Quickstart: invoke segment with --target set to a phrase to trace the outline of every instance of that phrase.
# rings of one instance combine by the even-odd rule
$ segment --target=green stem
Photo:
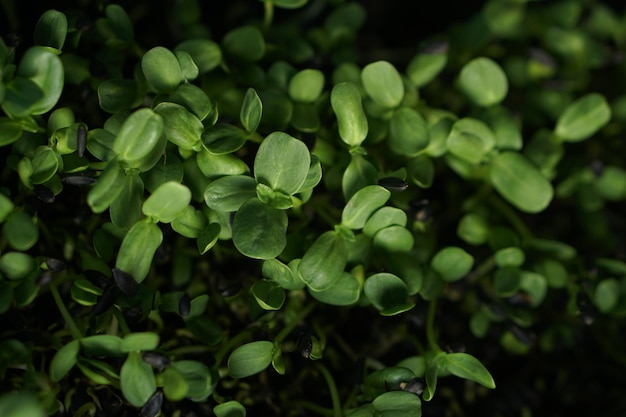
[[[82,333],[77,326],[62,300],[57,288],[55,284],[51,283],[49,288],[54,300],[56,305],[68,327],[74,339],[78,340],[82,338]]]
[[[274,10],[274,5],[272,1],[270,0],[265,0],[264,3],[264,17],[263,26],[267,31],[271,25],[273,20]]]
[[[215,365],[219,367],[219,366],[230,349],[234,346],[239,344],[251,336],[250,331],[243,331],[226,342],[221,347],[215,355]]]
[[[337,388],[333,378],[328,369],[321,363],[317,363],[317,367],[325,379],[329,389],[333,406],[334,417],[342,417],[343,413],[342,412],[341,405]]]
[[[112,310],[117,321],[121,331],[122,335],[123,336],[127,335],[131,333],[130,329],[128,326],[122,313],[119,309],[115,308]]]
[[[436,354],[442,352],[442,350],[437,344],[435,336],[434,323],[434,319],[436,312],[436,300],[431,300],[429,305],[429,309],[427,317],[426,330],[427,340],[431,350]]]
[[[467,276],[467,283],[473,283],[477,281],[481,278],[486,275],[494,269],[496,265],[494,256],[491,256],[485,260],[473,271]]]

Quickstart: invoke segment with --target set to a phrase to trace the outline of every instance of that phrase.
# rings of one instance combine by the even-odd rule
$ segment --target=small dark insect
[[[46,203],[53,203],[55,200],[55,196],[52,190],[51,191],[48,187],[41,185],[35,185],[34,190],[35,194],[39,200],[40,200]]]
[[[191,303],[189,294],[185,292],[181,297],[178,304],[179,314],[184,318],[188,317],[190,313],[191,307]]]
[[[425,381],[421,378],[412,378],[409,382],[404,382],[400,383],[400,388],[405,391],[413,393],[417,395],[421,395],[424,391],[425,387]]]
[[[92,311],[93,315],[99,315],[103,313],[109,309],[113,305],[116,298],[119,293],[119,289],[115,286],[111,285],[106,288],[96,304],[95,305]]]
[[[162,354],[154,352],[143,352],[142,357],[143,361],[149,364],[158,370],[161,371],[167,366],[171,363],[170,358]]]
[[[134,279],[131,275],[117,268],[113,268],[112,272],[114,280],[120,289],[127,295],[132,297],[136,294],[139,288],[139,285]]]
[[[140,417],[156,417],[160,412],[163,401],[163,395],[161,391],[157,391],[140,409]]]
[[[69,185],[78,186],[90,185],[96,182],[96,179],[94,178],[83,175],[75,175],[73,176],[67,176],[62,179],[62,182]]]
[[[67,267],[66,263],[58,259],[52,258],[46,258],[45,263],[48,269],[54,272],[60,272],[64,271]]]
[[[393,177],[385,177],[387,178],[382,178],[378,180],[378,185],[383,187],[390,191],[405,191],[408,187],[408,183],[399,178]]]
[[[297,343],[298,349],[300,350],[302,357],[306,358],[310,358],[313,346],[313,341],[311,336],[305,333],[301,333],[298,338]]]
[[[84,154],[86,149],[87,131],[85,126],[81,124],[78,129],[77,138],[77,149],[79,157],[82,157]]]

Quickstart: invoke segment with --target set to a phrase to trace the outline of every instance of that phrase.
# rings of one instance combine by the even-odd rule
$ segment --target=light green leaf
[[[232,226],[232,237],[235,247],[243,254],[249,257],[257,259],[270,259],[279,255],[286,246],[287,214],[282,210],[279,210],[262,203],[258,199],[253,198],[241,206],[235,215]]]
[[[121,350],[125,352],[142,351],[147,351],[154,350],[158,347],[159,341],[159,334],[152,332],[136,332],[127,334],[122,340]]]
[[[457,231],[457,236],[472,245],[480,245],[486,242],[489,234],[489,226],[487,220],[481,215],[474,213],[468,213],[462,217],[458,224]]]
[[[287,195],[292,195],[296,193],[303,184],[308,174],[310,163],[310,155],[308,149],[304,143],[283,132],[273,132],[264,139],[260,146],[255,158],[254,167],[254,171],[255,177],[258,182],[269,186],[275,191],[279,191]]]
[[[590,137],[609,122],[611,118],[611,109],[604,96],[596,93],[592,93],[584,96],[569,105],[560,116],[555,127],[555,134],[564,141],[575,142],[581,141]]]
[[[204,199],[206,203],[211,209],[224,212],[231,212],[236,211],[247,201],[256,196],[256,182],[254,178],[243,175],[234,175],[230,176],[225,176],[210,183],[206,188],[204,194]]]
[[[386,61],[378,61],[369,64],[363,68],[361,75],[361,80],[364,88],[368,95],[378,104],[384,107],[391,108],[398,106],[404,97],[404,85],[401,76],[393,65]]]
[[[207,366],[200,362],[191,360],[175,361],[170,365],[182,374],[188,386],[187,396],[193,401],[204,401],[213,391],[212,378],[211,373]]]
[[[610,279],[605,279],[598,283],[595,289],[593,297],[594,303],[598,308],[599,311],[603,313],[608,313],[616,307],[620,297],[620,284],[615,278],[608,278]]]
[[[76,364],[80,347],[80,342],[77,340],[73,340],[59,349],[52,359],[50,365],[50,376],[53,381],[56,382],[60,381],[71,369]]]
[[[364,227],[369,217],[377,210],[385,204],[391,195],[390,191],[378,185],[371,185],[363,188],[356,192],[350,199],[342,211],[342,225],[354,229],[360,229]]]
[[[328,289],[320,291],[316,291],[309,287],[309,292],[313,298],[323,303],[331,305],[344,306],[355,304],[359,300],[362,286],[360,281],[353,275],[345,271],[341,273],[341,274],[338,280]]]
[[[208,39],[189,39],[182,42],[175,47],[175,51],[184,51],[190,54],[194,62],[197,66],[200,74],[204,74],[219,66],[222,61],[222,53],[218,44]]]
[[[44,409],[34,394],[14,391],[3,394],[0,398],[0,414],[4,417],[45,417],[49,414]]]
[[[413,234],[405,227],[397,225],[391,225],[380,230],[374,235],[373,242],[374,247],[381,249],[389,253],[408,252],[413,248],[414,240]]]
[[[228,362],[228,369],[229,375],[235,378],[244,378],[258,373],[262,371],[270,365],[272,360],[272,356],[274,352],[274,344],[269,341],[256,341],[241,346],[234,350],[229,357]]]
[[[444,69],[447,62],[447,48],[442,48],[441,51],[430,53],[427,52],[418,54],[412,58],[407,67],[406,72],[407,75],[415,85],[418,88],[427,84],[431,81]]]
[[[149,156],[153,150],[158,144],[163,131],[163,120],[161,116],[149,109],[143,108],[132,113],[124,122],[113,143],[113,151],[117,154],[119,161],[124,161],[133,167],[140,165],[141,160]]]
[[[271,0],[273,4],[277,7],[287,9],[295,9],[300,8],[307,4],[309,0]],[[260,1],[264,1],[266,0],[262,0]]]
[[[248,133],[255,132],[261,120],[263,106],[261,101],[255,90],[253,88],[249,88],[246,92],[240,113],[240,121]]]
[[[143,361],[139,352],[131,352],[122,366],[120,373],[120,386],[125,398],[135,407],[141,407],[147,402],[156,390],[156,382],[154,374],[150,365]]]
[[[406,226],[408,218],[405,212],[395,207],[382,207],[376,211],[368,218],[364,227],[363,228],[363,233],[372,238],[379,230],[393,225]]]
[[[545,209],[550,203],[553,197],[554,192],[551,183],[540,173],[538,169],[523,156],[517,153],[508,151],[501,153],[492,159],[489,174],[489,178],[491,183],[498,192],[508,201],[522,211],[532,213],[538,213]]]
[[[158,92],[169,92],[173,90],[184,81],[184,79],[180,65],[174,53],[168,49],[160,46],[151,49],[144,54],[141,61],[141,68],[149,84]]]
[[[162,184],[147,198],[142,207],[143,214],[156,220],[165,223],[169,223],[175,219],[189,204],[191,200],[191,192],[187,186],[173,181],[169,181]]]
[[[469,273],[474,263],[473,257],[462,248],[450,246],[442,249],[435,254],[431,261],[431,266],[441,277],[445,281],[450,282],[458,280]]]
[[[228,124],[218,124],[204,131],[201,136],[203,144],[207,151],[215,155],[223,155],[235,152],[241,148],[246,142],[248,135],[245,131],[235,126]]]
[[[0,258],[0,271],[10,280],[21,280],[25,278],[37,268],[36,264],[34,259],[28,254],[20,252],[4,252]]]
[[[168,141],[173,143],[183,149],[200,151],[201,136],[203,133],[204,127],[199,119],[181,105],[169,102],[161,102],[153,110],[163,118],[163,131]]]
[[[411,417],[409,416],[417,417],[421,416],[421,401],[419,397],[413,393],[404,391],[390,391],[382,394],[373,400],[371,404],[374,409],[378,412],[380,416],[387,417]]]
[[[462,91],[476,104],[483,107],[488,107],[500,103],[506,96],[508,92],[508,81],[504,72],[496,62],[488,58],[482,57],[474,59],[465,65],[462,69],[459,76],[459,85]]]
[[[496,142],[495,136],[489,127],[483,122],[476,119],[468,118],[464,118],[458,120],[454,123],[446,141],[448,151],[459,158],[472,164],[479,164],[494,147]]]
[[[392,152],[407,157],[415,157],[428,147],[429,143],[429,132],[427,124],[421,115],[414,109],[407,107],[401,107],[395,111],[389,123],[389,130],[388,143]]]
[[[348,82],[343,82],[334,86],[331,92],[331,106],[337,118],[339,133],[342,140],[347,144],[351,146],[358,146],[366,139],[368,132],[368,121],[362,106],[362,98],[358,88],[355,84]]]
[[[59,57],[48,48],[41,46],[36,46],[28,49],[24,54],[21,60],[16,73],[17,77],[22,77],[32,82],[43,92],[43,96],[33,103],[28,110],[28,114],[39,115],[47,112],[53,108],[59,99],[63,89],[64,81],[64,72],[63,65]],[[7,88],[7,95],[4,100],[9,99],[9,91]]]
[[[307,103],[312,103],[316,101],[322,93],[324,86],[325,78],[323,73],[316,69],[305,69],[295,74],[289,82],[288,91],[290,98],[296,102]]]
[[[445,369],[454,375],[462,378],[476,382],[490,389],[495,389],[495,383],[493,378],[489,372],[479,360],[469,354],[460,352],[458,353],[450,353],[442,357],[442,359]]]
[[[163,392],[167,399],[171,401],[181,401],[187,396],[189,387],[187,382],[181,372],[171,365],[170,367],[166,368],[161,375],[163,388]]]
[[[262,267],[262,272],[263,276],[282,288],[286,290],[299,290],[305,287],[305,283],[294,274],[298,271],[292,271],[290,267],[286,265],[277,259],[268,259],[263,262]]]
[[[39,238],[39,230],[37,226],[30,215],[23,211],[16,211],[9,216],[3,226],[2,234],[12,248],[21,251],[25,251],[33,247],[37,242]]]
[[[141,207],[143,202],[144,190],[144,185],[140,175],[125,175],[125,186],[123,190],[110,207],[110,213],[111,222],[116,226],[123,229],[128,229],[142,217]]]

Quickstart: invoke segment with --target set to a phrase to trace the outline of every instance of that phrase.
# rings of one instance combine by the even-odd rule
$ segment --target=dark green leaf
[[[233,125],[225,124],[218,124],[204,131],[201,136],[205,148],[212,154],[220,155],[232,153],[240,149],[245,143],[247,139],[247,133]]]
[[[407,216],[405,212],[397,208],[391,207],[382,207],[373,213],[368,219],[363,229],[363,233],[372,238],[379,230],[393,225],[406,226],[407,222]]]
[[[440,52],[432,53],[422,53],[418,54],[412,58],[407,67],[406,72],[407,75],[415,85],[418,88],[427,84],[433,80],[444,68],[447,63],[447,47]]]
[[[44,93],[42,97],[36,101],[28,111],[29,114],[39,115],[47,112],[55,106],[63,90],[64,78],[64,72],[63,65],[58,56],[45,47],[37,46],[28,49],[23,56],[16,72],[17,76],[25,78],[33,82]]]
[[[190,39],[180,43],[176,46],[175,51],[184,51],[190,54],[192,58],[199,70],[200,74],[204,74],[219,66],[222,61],[222,54],[218,44],[208,39]]]
[[[246,411],[243,405],[236,401],[228,401],[218,405],[213,408],[213,412],[216,417],[246,417]],[[308,0],[302,0],[305,2]]]
[[[199,70],[193,59],[189,53],[185,51],[179,50],[180,51],[175,51],[175,55],[179,63],[181,70],[183,76],[186,81],[192,81],[196,79],[199,74]]]
[[[268,259],[263,262],[262,271],[263,276],[282,288],[286,290],[299,290],[305,287],[304,282],[298,277],[294,273],[289,266],[286,265],[277,259]]]
[[[106,80],[99,84],[98,89],[98,100],[101,108],[110,113],[115,113],[136,107],[140,104],[143,97],[139,84],[135,80],[125,79],[111,79]]]
[[[256,282],[251,288],[250,290],[260,307],[266,310],[279,310],[285,302],[286,295],[284,290],[280,287],[272,283],[265,280],[261,280]]]
[[[616,279],[610,278],[601,281],[595,288],[593,299],[595,304],[600,312],[607,313],[613,310],[617,304],[620,296],[620,283]]]
[[[169,49],[159,46],[151,49],[144,54],[141,61],[142,70],[150,86],[158,92],[169,92],[173,90],[184,81],[184,79],[180,65],[175,55]]]
[[[156,390],[156,381],[151,366],[144,362],[141,358],[140,352],[131,352],[122,366],[120,373],[120,386],[125,398],[135,407],[140,407],[147,402]]]
[[[383,315],[394,315],[412,309],[415,303],[407,303],[408,291],[405,283],[398,277],[389,273],[378,273],[367,278],[363,286],[364,294]]]
[[[187,396],[193,401],[203,401],[210,395],[213,390],[211,373],[207,367],[200,362],[191,360],[175,361],[170,365],[177,369],[183,376],[188,386],[188,391]]]
[[[37,242],[39,238],[39,230],[33,221],[33,219],[25,211],[16,211],[8,217],[3,227],[3,235],[11,247],[19,251],[25,251],[33,247]]]
[[[255,198],[243,204],[237,212],[234,218],[232,228],[232,234],[233,242],[238,250],[243,254],[252,258],[261,259],[270,259],[279,255],[286,246],[287,215],[284,211],[273,208],[262,203]]]
[[[382,394],[372,401],[372,406],[382,417],[421,417],[421,401],[419,397],[411,392],[401,391],[391,391]]]
[[[289,9],[295,9],[300,8],[307,4],[308,0],[271,0],[272,3],[276,6],[280,8]],[[217,417],[221,417],[223,416],[219,416]]]
[[[34,40],[36,45],[46,46],[58,49],[62,49],[66,38],[68,27],[67,17],[61,12],[51,9],[43,13],[35,27]]]
[[[87,196],[87,202],[93,212],[100,213],[106,210],[118,197],[124,189],[126,182],[124,172],[117,161],[111,161],[102,173],[93,187],[89,192]]]
[[[240,26],[230,31],[224,36],[222,44],[225,52],[234,57],[247,61],[258,61],[264,56],[266,48],[265,42],[263,35],[259,29],[253,26]]]
[[[235,378],[244,378],[261,372],[271,364],[274,347],[273,343],[269,341],[256,341],[241,346],[234,350],[229,357],[228,362],[228,369],[229,375]]]
[[[374,235],[373,242],[374,247],[382,249],[390,253],[408,252],[412,249],[414,242],[414,238],[411,232],[403,226],[393,225],[392,226],[386,227],[380,230]]]
[[[328,289],[320,291],[316,291],[309,287],[309,292],[312,297],[323,303],[331,305],[344,306],[355,304],[359,300],[362,286],[360,281],[353,275],[344,271],[341,274],[338,280]]]
[[[498,64],[489,58],[481,57],[474,59],[465,65],[461,71],[459,77],[459,85],[462,91],[476,104],[483,107],[488,107],[500,103],[506,96],[508,92],[508,81],[504,72]]]
[[[3,394],[0,398],[0,414],[4,417],[44,417],[48,415],[34,394],[14,391]]]
[[[434,179],[435,169],[434,164],[429,156],[423,155],[419,155],[416,157],[410,159],[407,163],[407,168],[409,177],[417,186],[424,188],[429,188],[432,184]]]
[[[124,9],[120,5],[114,4],[108,4],[105,8],[105,13],[112,30],[117,38],[126,42],[133,42],[134,34],[133,24],[130,18]]]
[[[553,189],[551,183],[523,156],[517,153],[511,152],[503,152],[495,157],[491,162],[491,168],[489,174],[490,182],[503,197],[519,209],[526,212],[535,213],[542,211],[548,206],[553,197]]]
[[[80,347],[80,344],[78,340],[73,340],[59,349],[52,359],[50,365],[50,376],[53,381],[56,382],[60,381],[71,369],[76,364]]]
[[[83,351],[86,355],[93,356],[118,357],[122,356],[124,353],[122,350],[122,339],[118,336],[102,334],[104,335],[97,335],[85,337],[80,340]]]
[[[144,185],[140,176],[136,175],[125,175],[126,184],[123,190],[110,207],[110,215],[112,223],[123,229],[128,229],[142,217],[141,207],[143,202],[144,189]]]
[[[398,106],[404,97],[404,85],[401,76],[393,65],[386,61],[378,61],[369,64],[364,67],[361,74],[361,79],[364,88],[368,95],[378,104],[384,107],[391,108]]]
[[[224,176],[233,176],[245,174],[249,172],[249,169],[245,162],[236,156],[231,154],[215,155],[203,149],[197,155],[197,162],[198,166],[202,172],[207,178],[212,179]]]
[[[206,203],[211,209],[219,211],[228,212],[236,211],[247,201],[256,196],[256,182],[254,178],[243,175],[234,175],[230,176],[225,176],[210,183],[206,188],[204,194],[204,199]]]
[[[6,117],[0,117],[0,146],[5,146],[15,142],[21,137],[23,130],[22,126],[16,121],[10,119]],[[0,103],[2,100],[0,96]]]
[[[183,149],[200,151],[201,136],[204,128],[201,121],[197,117],[182,106],[174,103],[164,102],[157,105],[154,110],[158,114],[163,118],[163,131],[168,140]]]
[[[184,107],[201,121],[205,120],[210,113],[214,111],[215,104],[201,88],[189,83],[185,83],[178,86],[172,93],[168,95],[168,101],[178,104]]]
[[[176,217],[171,223],[172,229],[183,236],[190,238],[198,238],[207,225],[207,219],[204,213],[200,210],[196,210],[193,206],[189,205],[180,213]]]
[[[359,190],[370,185],[377,184],[378,176],[378,172],[375,166],[373,165],[362,156],[357,154],[352,156],[351,160],[342,177],[342,188],[345,199],[348,200]]]
[[[497,293],[503,297],[511,296],[517,292],[520,286],[521,280],[521,272],[519,268],[515,267],[501,267],[495,272],[494,279],[494,288]]]
[[[596,93],[591,93],[577,100],[569,105],[561,115],[558,120],[555,129],[555,134],[564,141],[577,142],[588,138],[609,122],[611,115],[611,109],[605,98],[601,95]]]

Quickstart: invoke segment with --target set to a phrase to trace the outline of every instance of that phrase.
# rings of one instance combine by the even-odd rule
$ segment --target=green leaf
[[[525,260],[525,256],[523,251],[519,248],[515,247],[509,247],[498,250],[494,255],[495,263],[500,267],[519,267],[523,264]]]
[[[419,397],[413,393],[404,391],[391,391],[382,394],[372,401],[372,406],[380,416],[387,417],[421,417],[421,401]]]
[[[439,51],[431,53],[420,53],[413,57],[407,66],[406,73],[416,87],[421,87],[432,81],[445,67],[447,63],[447,47]]]
[[[249,169],[245,162],[236,156],[231,154],[215,155],[203,149],[197,155],[196,161],[200,169],[205,176],[210,179],[214,179],[218,177],[242,175],[248,173]]]
[[[459,86],[464,93],[476,104],[482,107],[488,107],[500,103],[506,96],[508,92],[508,81],[504,72],[498,64],[489,58],[481,57],[474,59],[466,64],[462,69],[459,75]]]
[[[285,291],[280,287],[272,283],[265,280],[257,281],[250,290],[259,305],[262,309],[271,311],[280,309],[284,303],[286,298]]]
[[[133,23],[127,13],[120,5],[114,4],[108,4],[105,8],[105,14],[113,32],[117,38],[129,43],[133,41],[134,35]]]
[[[143,214],[160,222],[169,223],[175,219],[189,204],[191,200],[191,191],[184,185],[173,181],[169,181],[162,184],[147,198],[142,207]]]
[[[367,278],[363,286],[364,294],[381,313],[383,315],[393,315],[410,310],[414,305],[414,303],[407,302],[408,293],[406,285],[402,279],[390,273],[378,273]]]
[[[363,233],[372,238],[379,230],[393,225],[406,226],[408,218],[405,212],[395,207],[382,207],[373,213],[367,220],[363,229]]]
[[[386,227],[380,230],[374,235],[373,242],[374,247],[381,249],[389,253],[409,252],[413,248],[414,240],[413,234],[408,229],[403,226],[393,225],[392,226]]]
[[[210,223],[206,229],[198,236],[197,242],[197,246],[200,254],[203,255],[215,245],[222,231],[222,226],[217,223]]]
[[[422,188],[429,188],[433,184],[435,169],[433,161],[427,156],[422,154],[410,159],[407,163],[407,167],[409,178],[417,185]]]
[[[324,75],[321,71],[314,69],[305,69],[295,74],[290,80],[288,88],[288,92],[291,99],[296,102],[307,103],[313,103],[319,98],[323,90],[325,81]]]
[[[339,133],[342,140],[350,146],[358,146],[366,139],[368,132],[368,121],[362,106],[362,98],[358,88],[355,84],[348,82],[343,82],[334,86],[331,92],[331,106],[337,118]]]
[[[254,165],[254,172],[257,182],[267,185],[275,191],[279,191],[287,195],[292,195],[296,193],[303,184],[308,174],[310,163],[310,155],[307,147],[302,141],[298,140],[283,132],[273,132],[264,139],[260,146],[255,158]]]
[[[244,130],[240,129],[235,126],[227,124],[218,124],[204,131],[201,136],[205,148],[212,154],[219,155],[229,154],[238,151],[245,143],[248,136]]]
[[[19,139],[22,135],[23,131],[21,124],[14,120],[12,120],[6,117],[0,117],[0,146],[4,146],[9,145],[13,143]],[[0,96],[0,102],[3,100]]]
[[[11,247],[19,251],[25,251],[33,247],[37,242],[39,238],[39,229],[31,217],[25,211],[16,211],[8,217],[3,227],[3,235],[6,239]]]
[[[555,129],[555,133],[561,140],[571,142],[578,142],[587,139],[608,123],[611,118],[611,109],[604,96],[597,93],[590,93],[571,103],[559,117]]]
[[[307,4],[309,0],[271,0],[272,3],[277,7],[287,9],[295,9],[300,8]],[[262,0],[260,1],[264,1],[266,0]],[[222,416],[217,416],[220,417]]]
[[[73,368],[77,361],[80,348],[80,342],[77,340],[73,340],[59,349],[52,359],[50,365],[50,377],[55,382],[59,381]]]
[[[263,106],[261,101],[255,90],[253,88],[249,88],[246,92],[240,113],[240,120],[245,129],[249,133],[255,132],[261,120]]]
[[[19,392],[15,391],[13,392],[4,393],[0,398],[0,414],[4,417],[44,417],[48,415],[40,403],[35,395],[27,392]]]
[[[243,405],[237,401],[228,401],[218,405],[213,408],[213,412],[216,417],[246,417],[246,411]],[[292,3],[294,2],[284,1],[287,3]],[[305,4],[307,0],[303,0]]]
[[[222,53],[218,44],[208,39],[190,39],[182,42],[175,47],[174,51],[184,51],[190,54],[194,62],[197,66],[200,74],[204,74],[214,69],[220,65],[222,61]]]
[[[470,213],[465,215],[464,215],[458,223],[457,232],[458,237],[462,239],[466,242],[472,245],[480,245],[486,243],[489,233],[489,226],[487,220],[481,215],[474,213]]]
[[[50,9],[42,14],[35,27],[34,38],[35,44],[55,48],[60,50],[63,46],[66,38],[68,27],[68,23],[65,14],[56,10]]]
[[[196,79],[199,74],[199,70],[193,59],[189,53],[185,51],[175,51],[175,55],[179,63],[183,77],[187,81],[192,81]]]
[[[550,203],[553,197],[554,192],[551,183],[540,173],[538,169],[523,156],[517,153],[508,151],[501,153],[492,159],[489,174],[489,178],[491,183],[498,192],[508,201],[522,211],[530,213],[538,213],[545,209]]]
[[[139,352],[131,352],[122,366],[120,373],[120,386],[125,398],[135,407],[140,407],[144,405],[156,391],[156,382],[154,374],[150,365],[143,361]]]
[[[143,202],[144,186],[142,179],[139,175],[125,175],[126,184],[123,190],[110,207],[110,215],[111,221],[114,225],[123,229],[128,229],[142,217],[141,207]]]
[[[121,245],[116,262],[116,268],[117,268],[129,274],[138,282],[143,281],[149,272],[153,257],[156,251],[162,242],[163,238],[163,234],[160,228],[156,224],[147,222],[143,219],[134,224],[124,238]]]
[[[111,113],[115,113],[136,107],[141,104],[145,91],[142,91],[140,85],[136,80],[128,79],[110,79],[104,81],[98,85],[97,95],[100,107],[107,112]]]
[[[348,251],[347,244],[343,237],[336,231],[327,231],[320,235],[317,239],[304,255],[299,265],[298,270],[302,279],[309,288],[315,291],[323,291],[333,286],[341,276],[346,266],[348,258]]]
[[[249,257],[257,259],[268,259],[276,257],[282,252],[286,245],[287,216],[285,212],[274,208],[262,203],[258,199],[253,198],[241,206],[235,215],[232,226],[232,236],[235,247],[243,254]]]
[[[544,300],[546,296],[548,288],[548,280],[542,275],[528,271],[522,271],[521,276],[520,289],[527,293],[531,298],[530,302],[531,306],[536,307],[540,305]]]
[[[254,178],[243,175],[232,175],[219,178],[208,185],[204,192],[204,199],[208,207],[214,210],[226,212],[231,212],[236,211],[247,201],[256,196],[256,182]]]
[[[42,184],[48,181],[56,174],[58,170],[63,168],[61,157],[51,148],[47,146],[42,146],[37,148],[31,162],[32,164],[32,172],[30,178],[30,184]]]
[[[605,279],[598,283],[595,289],[593,296],[594,304],[597,306],[599,311],[603,313],[608,313],[612,311],[618,303],[620,296],[620,284],[615,278],[608,278],[610,279]]]
[[[479,164],[495,146],[496,140],[490,128],[484,123],[476,119],[468,118],[464,118],[456,121],[453,126],[446,141],[448,151],[459,158],[472,164]]]
[[[450,246],[439,250],[433,257],[431,261],[431,266],[441,277],[445,281],[450,282],[458,280],[468,274],[473,267],[474,261],[473,257],[464,250],[462,248]]]
[[[289,266],[286,265],[277,259],[268,259],[263,262],[262,267],[262,275],[269,280],[282,288],[286,290],[299,290],[305,287],[304,282],[298,277],[294,273]]]
[[[122,340],[121,348],[123,352],[144,351],[154,350],[158,347],[159,341],[159,334],[152,332],[136,332],[127,334]]]
[[[342,188],[345,200],[348,200],[360,189],[366,186],[376,184],[378,179],[378,171],[375,166],[368,161],[362,156],[357,154],[352,156],[351,160],[342,177]]]
[[[158,145],[163,131],[163,120],[160,115],[147,108],[143,108],[132,113],[124,122],[113,143],[113,150],[117,155],[119,160],[125,162],[131,167],[139,167],[143,161],[142,160],[146,159]]]
[[[182,361],[177,361],[172,363],[171,366],[175,368],[183,375],[188,386],[188,391],[187,396],[193,401],[203,401],[210,395],[213,390],[211,372],[205,365],[200,362],[191,360],[184,360]]]
[[[168,140],[183,149],[188,150],[200,150],[200,145],[202,138],[204,127],[201,122],[197,117],[182,106],[174,103],[166,102],[162,102],[155,107],[154,111],[163,118],[163,131]]]
[[[501,297],[509,297],[516,293],[519,289],[521,282],[521,272],[518,267],[502,267],[496,270],[494,277],[494,289]]]
[[[119,357],[123,355],[122,346],[122,339],[118,336],[102,334],[103,335],[97,335],[85,337],[80,340],[81,346],[85,354],[89,356]]]
[[[188,384],[182,373],[172,366],[166,368],[161,375],[164,396],[170,401],[181,401],[187,396],[189,388]]]
[[[201,234],[207,225],[207,219],[205,214],[201,210],[196,210],[193,206],[189,205],[180,213],[176,217],[171,223],[171,228],[179,234],[188,238],[198,238]]]
[[[398,106],[404,97],[404,85],[401,76],[393,65],[386,61],[378,61],[369,64],[364,67],[361,74],[361,80],[364,88],[368,95],[378,104],[384,107],[391,108]]]
[[[141,67],[145,77],[151,87],[157,92],[169,92],[174,90],[180,84],[184,81],[184,79],[180,65],[174,53],[168,49],[160,46],[151,49],[144,54],[141,61]]]
[[[258,61],[264,56],[266,48],[265,41],[261,32],[257,27],[247,25],[238,27],[228,32],[224,37],[222,43],[223,48],[226,53],[236,58],[246,61]]]
[[[449,353],[442,358],[446,370],[458,377],[476,382],[490,389],[495,389],[495,383],[493,378],[489,372],[479,360],[469,354],[468,353],[457,353]]]
[[[0,194],[0,223],[4,222],[8,215],[13,211],[15,207],[13,203],[8,197],[1,193]]]
[[[25,278],[37,268],[36,264],[34,259],[29,254],[18,252],[4,252],[0,258],[0,271],[10,280],[21,280]]]
[[[359,300],[362,287],[361,282],[353,275],[345,271],[341,273],[341,274],[338,280],[328,289],[320,291],[316,291],[309,287],[309,292],[313,298],[323,303],[331,305],[342,306],[353,305]]]
[[[238,378],[244,378],[258,373],[262,371],[270,365],[272,360],[272,356],[274,352],[274,344],[269,341],[256,341],[241,346],[234,350],[229,357],[228,362],[228,372],[231,377]]]
[[[173,92],[168,95],[168,101],[174,103],[178,104],[184,107],[202,121],[206,119],[215,109],[216,105],[201,88],[189,83],[185,83],[178,86]]]
[[[91,209],[95,213],[100,213],[106,210],[118,197],[122,192],[126,184],[125,174],[117,161],[111,161],[101,174],[96,183],[87,195],[87,202]]]
[[[407,157],[415,157],[428,147],[429,143],[429,132],[427,124],[421,115],[413,109],[408,107],[401,107],[395,111],[389,123],[389,131],[388,142],[390,150],[395,153]]]
[[[341,224],[352,229],[360,229],[364,227],[369,217],[377,210],[385,204],[391,195],[390,191],[378,185],[371,185],[363,188],[356,192],[350,199],[342,211],[342,215]]]
[[[43,96],[36,101],[32,105],[28,110],[28,114],[38,115],[46,113],[54,107],[59,99],[63,89],[64,81],[64,72],[63,65],[59,57],[48,48],[41,46],[36,46],[28,49],[24,54],[21,60],[16,73],[17,77],[22,77],[32,82],[43,92]],[[9,98],[8,91],[5,100]]]

